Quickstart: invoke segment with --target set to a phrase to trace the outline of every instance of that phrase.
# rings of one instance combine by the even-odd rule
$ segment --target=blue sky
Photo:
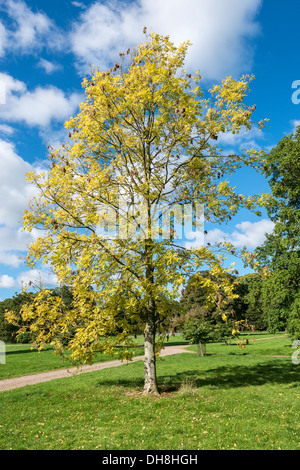
[[[193,43],[187,59],[187,66],[191,71],[200,69],[204,88],[230,75],[238,78],[243,74],[254,74],[256,79],[251,85],[252,91],[248,99],[250,104],[256,104],[255,118],[257,122],[265,118],[271,119],[262,133],[255,130],[239,136],[226,135],[222,141],[225,149],[239,149],[248,146],[269,150],[285,135],[290,134],[300,122],[300,106],[292,97],[296,91],[291,85],[300,78],[300,62],[298,58],[300,3],[296,0],[195,0],[84,1],[51,0],[53,2],[13,0],[0,0],[0,300],[21,290],[22,282],[36,279],[37,273],[29,271],[20,258],[26,254],[26,246],[37,234],[21,232],[22,213],[33,190],[25,182],[25,172],[44,166],[47,159],[47,144],[59,145],[65,138],[64,122],[78,111],[78,105],[83,100],[82,77],[89,75],[91,63],[107,70],[114,61],[118,53],[143,41],[142,27],[167,35],[177,44],[188,39]],[[272,225],[264,213],[261,218],[242,210],[228,225],[208,229],[207,241],[217,240],[225,236],[239,248],[245,244],[250,251],[263,242],[265,232],[272,231]],[[269,191],[267,180],[248,169],[239,171],[231,180],[245,195]],[[55,285],[55,277],[42,271],[43,280],[49,285]],[[241,263],[236,262],[240,273],[244,273]]]

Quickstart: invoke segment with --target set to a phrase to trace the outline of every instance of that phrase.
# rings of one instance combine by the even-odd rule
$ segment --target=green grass
[[[208,355],[230,355],[239,356],[243,355],[264,356],[283,356],[290,357],[294,351],[291,348],[292,342],[287,335],[281,333],[274,335],[263,332],[255,333],[246,333],[240,336],[240,339],[248,339],[249,344],[244,347],[240,348],[237,344],[236,340],[231,341],[231,344],[226,345],[225,343],[209,343],[206,347],[206,351]],[[198,349],[195,345],[189,348],[195,351]]]
[[[34,374],[51,370],[55,370],[63,368],[67,368],[71,365],[69,361],[63,361],[60,356],[54,354],[51,345],[39,352],[36,348],[32,349],[30,344],[6,344],[6,363],[4,368],[0,363],[0,380],[26,375]],[[246,354],[261,351],[262,342],[257,342],[254,347],[253,336],[248,347],[244,350],[240,350],[235,344],[229,345],[214,343],[207,345],[207,350],[208,354]],[[185,344],[189,346],[187,342],[180,336],[170,336],[164,345],[181,345]],[[98,352],[92,362],[103,362],[110,361],[117,358],[117,356],[112,357]],[[290,342],[283,336],[283,344],[278,342],[279,336],[276,342],[276,352],[279,346],[285,345],[286,349],[290,349]],[[138,336],[134,341],[142,347],[144,340],[143,336]],[[138,347],[135,352],[135,355],[143,355],[143,348]],[[258,333],[255,337],[268,337],[271,335],[264,333]],[[268,347],[272,350],[274,344],[268,342]],[[190,348],[196,351],[196,346]]]
[[[66,360],[63,361],[61,357],[53,353],[53,349],[50,345],[46,349],[39,352],[36,348],[32,348],[30,344],[6,344],[6,363],[4,368],[0,363],[0,379],[6,379],[25,375],[29,375],[52,370],[67,368],[71,366],[70,362]],[[110,361],[118,358],[118,355],[110,356],[105,354],[97,353],[92,363]],[[183,337],[174,336],[169,338],[165,345],[189,344],[181,338]],[[134,340],[137,345],[143,346],[144,338],[141,334]],[[144,353],[143,347],[138,347],[135,351],[134,355],[143,355]]]
[[[51,345],[40,352],[35,349],[31,349],[31,344],[11,344],[13,345],[6,344],[6,363],[4,368],[0,363],[0,380],[52,370],[70,367],[70,361],[62,361],[61,357],[54,354]],[[244,349],[240,349],[234,340],[229,346],[222,343],[212,343],[207,345],[207,354],[244,355],[249,354],[260,355],[264,354],[271,355],[291,355],[291,341],[284,335],[279,335],[275,336],[275,341],[261,340],[261,338],[268,338],[273,335],[266,333],[251,333],[251,335],[246,334],[242,337],[249,338],[249,345]],[[172,345],[185,345],[196,352],[196,346],[191,346],[180,336],[170,336],[168,340],[165,342],[165,346]],[[117,358],[117,356],[112,357],[98,352],[92,362],[103,362],[110,361]],[[143,336],[138,336],[135,340],[136,344],[142,346],[144,340]],[[143,355],[143,348],[137,348],[134,355]],[[252,338],[258,338],[255,345]]]
[[[53,348],[49,346],[45,349],[39,352],[34,348],[32,349],[30,344],[13,344],[11,345],[6,345],[6,362],[5,366],[0,364],[0,379],[7,379],[25,375],[29,375],[47,371],[73,367],[69,360],[62,360],[61,356],[54,354]],[[93,363],[111,361],[118,358],[116,356],[111,356],[101,353],[97,353],[94,358]],[[137,348],[135,354],[136,355],[143,355],[143,348]]]
[[[247,350],[241,350],[235,345],[226,346],[214,344],[207,345],[207,357],[199,357],[195,354],[182,354],[158,360],[157,368],[159,385],[162,393],[159,398],[141,396],[143,377],[143,362],[131,363],[119,367],[21,388],[1,393],[0,432],[0,449],[122,449],[162,450],[247,449],[269,449],[296,450],[300,448],[299,429],[300,367],[291,362],[291,342],[280,335],[274,339],[258,341],[255,346],[250,344]],[[180,342],[181,338],[175,337],[171,341]],[[272,357],[275,350],[277,355],[290,357]]]

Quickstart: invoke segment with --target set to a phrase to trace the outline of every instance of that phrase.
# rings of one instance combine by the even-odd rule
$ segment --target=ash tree
[[[71,359],[78,362],[90,361],[97,349],[112,354],[116,345],[126,345],[121,352],[121,358],[132,358],[134,344],[130,338],[132,328],[144,331],[144,394],[157,394],[156,357],[162,345],[161,339],[156,342],[156,331],[167,322],[180,289],[191,275],[206,266],[219,276],[224,271],[222,256],[233,247],[226,243],[215,250],[203,244],[193,249],[178,241],[176,230],[153,215],[153,207],[178,208],[174,216],[178,223],[182,216],[180,209],[187,204],[205,206],[205,217],[208,222],[225,223],[242,208],[256,211],[265,198],[260,195],[249,197],[235,192],[226,177],[245,164],[260,169],[263,157],[261,153],[251,149],[239,155],[224,155],[217,145],[218,135],[227,132],[237,133],[243,129],[249,130],[254,124],[251,119],[255,106],[249,108],[244,103],[252,76],[243,76],[239,81],[229,76],[204,95],[200,87],[201,73],[189,74],[184,69],[184,62],[190,42],[186,42],[177,47],[167,38],[152,32],[149,36],[145,28],[145,40],[132,50],[120,54],[117,62],[108,71],[92,70],[91,77],[82,80],[86,96],[79,113],[64,124],[69,131],[69,141],[57,149],[48,149],[52,167],[45,173],[29,173],[27,179],[37,188],[39,195],[31,200],[24,216],[25,230],[41,229],[41,235],[28,247],[28,266],[34,266],[41,261],[52,267],[60,284],[70,286],[73,294],[72,308],[67,312],[59,296],[49,296],[47,289],[42,289],[35,298],[34,305],[23,309],[23,314],[37,335],[38,343],[52,342],[58,352],[64,349],[58,338],[71,329],[74,333],[68,345]],[[131,211],[138,204],[143,208],[139,211]]]

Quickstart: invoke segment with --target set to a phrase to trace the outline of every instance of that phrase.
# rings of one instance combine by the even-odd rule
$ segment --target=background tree
[[[23,313],[23,307],[32,308],[34,304],[34,299],[38,292],[23,290],[12,297],[0,302],[0,340],[15,343],[28,343],[35,340],[36,335],[31,327],[30,317],[26,322]],[[62,287],[49,290],[49,296],[58,298],[62,300],[62,305],[65,311],[68,311],[72,309],[73,296],[71,289],[67,286],[62,286]],[[72,330],[67,331],[66,328],[60,332],[59,337],[61,342],[66,346],[74,334],[75,330],[75,324]],[[7,321],[7,312],[10,312],[10,321]],[[31,286],[38,290],[38,285],[29,284]],[[45,325],[43,330],[46,330]]]
[[[262,293],[263,285],[263,276],[259,273],[250,273],[243,276],[238,276],[236,280],[236,292],[238,296],[233,302],[232,307],[238,320],[245,320],[257,330],[262,331],[267,329],[268,322],[263,303]]]
[[[45,232],[29,247],[28,264],[33,267],[39,260],[51,264],[59,282],[72,287],[73,307],[66,313],[61,300],[50,296],[46,289],[35,296],[35,306],[24,310],[24,316],[31,320],[32,328],[38,330],[40,343],[51,341],[60,349],[59,331],[75,327],[75,335],[68,345],[72,360],[89,361],[99,346],[109,354],[117,344],[130,344],[131,324],[138,325],[145,335],[145,380],[144,393],[157,393],[156,364],[157,347],[155,337],[158,326],[172,315],[172,304],[178,295],[178,290],[192,274],[206,266],[214,273],[223,272],[221,254],[232,248],[229,244],[220,245],[215,253],[209,246],[187,249],[176,241],[176,230],[163,223],[160,228],[162,237],[156,237],[159,224],[153,215],[157,207],[172,208],[177,223],[182,221],[182,207],[188,204],[205,205],[205,220],[218,223],[226,221],[243,208],[256,211],[258,205],[264,203],[264,197],[237,194],[225,177],[245,164],[260,170],[263,153],[250,150],[240,155],[224,155],[215,143],[220,133],[248,130],[252,127],[251,116],[255,108],[243,104],[253,77],[245,76],[238,80],[228,77],[208,91],[206,99],[199,85],[201,77],[198,71],[193,77],[183,69],[189,42],[176,46],[166,37],[152,33],[149,37],[145,29],[146,40],[131,51],[124,52],[108,72],[93,70],[91,78],[82,80],[87,99],[81,104],[81,112],[66,123],[70,140],[58,149],[50,149],[51,169],[43,174],[29,173],[28,180],[38,188],[40,196],[32,200],[25,214],[24,223],[27,230],[37,227]],[[141,211],[132,211],[138,204]],[[130,216],[129,233],[127,224]]]
[[[25,343],[29,342],[34,339],[32,335],[27,331],[21,334],[17,334],[22,324],[22,314],[21,316],[22,307],[25,305],[31,304],[33,301],[34,294],[29,292],[20,292],[22,293],[17,293],[11,298],[6,299],[0,303],[0,340],[10,343],[20,342],[21,343]],[[5,316],[5,312],[8,310],[13,313],[15,320],[14,324],[8,322]]]
[[[209,342],[214,340],[214,327],[209,316],[207,319],[207,313],[199,308],[193,308],[189,313],[188,318],[184,321],[182,329],[183,337],[187,340],[192,344],[197,344],[198,348],[198,355],[202,356],[206,355],[206,344]]]
[[[300,152],[300,125],[294,133],[283,138],[270,152],[267,157],[264,172],[269,179],[269,183],[271,187],[273,196],[272,202],[268,206],[268,215],[275,224],[273,233],[268,235],[264,244],[256,250],[264,274],[264,278],[262,294],[263,304],[268,320],[268,330],[273,331],[279,331],[287,328],[292,337],[296,339],[300,339],[300,312],[299,308],[300,290],[300,164],[299,156]]]
[[[177,320],[178,326],[182,331],[185,338],[192,342],[197,340],[200,343],[223,341],[227,343],[233,338],[232,331],[237,331],[238,325],[241,321],[242,315],[237,315],[235,309],[242,301],[237,289],[236,278],[233,274],[227,273],[222,273],[222,275],[213,275],[208,269],[197,273],[190,278],[184,290],[180,301],[181,315]]]

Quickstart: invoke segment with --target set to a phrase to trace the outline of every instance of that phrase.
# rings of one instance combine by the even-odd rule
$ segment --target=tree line
[[[207,270],[198,273],[190,277],[187,284],[181,293],[180,299],[173,302],[173,315],[163,324],[163,330],[171,333],[175,331],[183,333],[186,338],[194,343],[221,342],[229,343],[239,333],[245,331],[266,331],[273,333],[287,330],[293,338],[298,338],[299,328],[299,319],[283,295],[270,298],[270,290],[274,282],[278,282],[278,273],[267,277],[264,272],[260,273],[251,273],[241,276],[227,275],[229,281],[233,287],[231,297],[228,298],[222,289],[221,283]],[[29,304],[33,305],[37,294],[33,292],[24,291],[0,302],[0,340],[10,343],[26,343],[35,341],[36,335],[30,329],[30,323],[25,323],[21,313],[22,307]],[[74,298],[71,288],[64,286],[60,288],[54,288],[49,291],[51,296],[62,298],[65,310],[76,308],[73,303]],[[72,338],[76,328],[81,326],[74,324],[73,328],[60,337],[66,346]],[[4,314],[7,310],[12,311],[15,316],[14,324],[7,321]],[[137,334],[144,334],[137,324],[131,328]],[[286,305],[286,310],[282,309],[284,301]],[[18,333],[21,327],[24,332]],[[119,314],[120,322],[123,314]],[[211,284],[207,281],[212,280]]]

